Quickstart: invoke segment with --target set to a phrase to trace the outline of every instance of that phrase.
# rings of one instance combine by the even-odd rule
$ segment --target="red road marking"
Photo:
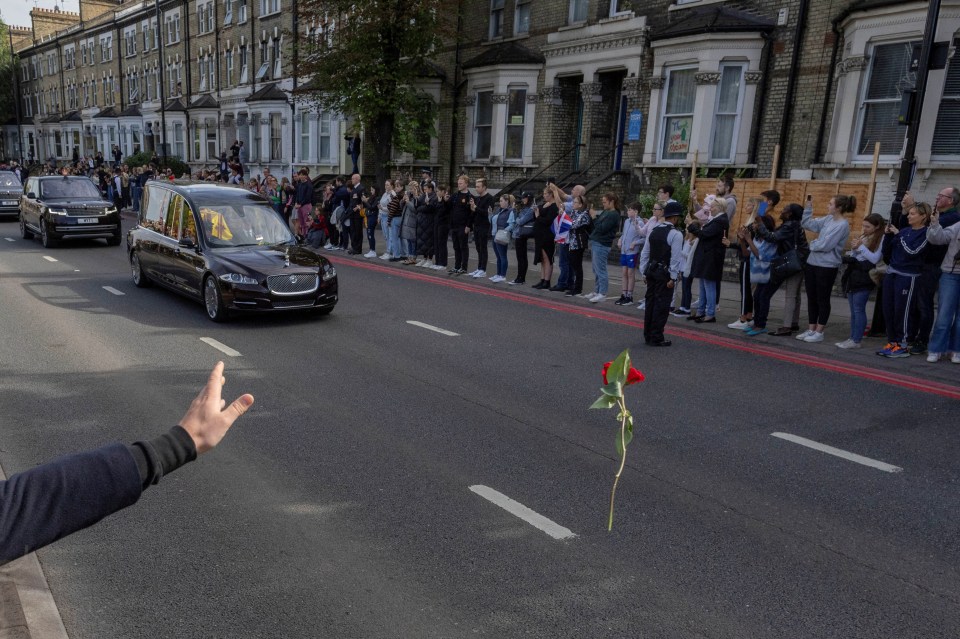
[[[753,344],[717,335],[667,326],[666,334],[712,345],[757,355],[785,362],[837,373],[948,398],[960,400],[960,390],[957,386],[874,368],[828,360],[818,356],[780,350],[759,344]],[[599,309],[582,308],[455,280],[447,280],[431,275],[397,269],[390,266],[329,256],[326,256],[334,263],[398,276],[465,291],[517,302],[548,309],[642,329],[643,321]]]

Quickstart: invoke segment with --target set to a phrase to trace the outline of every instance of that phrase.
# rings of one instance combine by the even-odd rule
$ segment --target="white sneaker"
[[[809,343],[818,343],[824,341],[824,337],[823,333],[814,331],[802,341]]]
[[[751,321],[744,322],[738,319],[738,320],[734,322],[727,325],[728,328],[734,329],[738,329],[742,330],[749,326],[753,326],[753,322]]]
[[[368,258],[372,258],[377,257],[377,254],[372,250],[364,254],[364,257]]]
[[[495,275],[488,278],[491,282],[498,282],[499,280],[499,276],[495,274]]]
[[[800,341],[805,341],[807,337],[811,336],[815,331],[809,330],[809,329],[795,336],[795,340],[796,339]]]
[[[606,295],[599,293],[597,293],[592,296],[588,299],[592,303],[597,303],[605,299]]]
[[[637,309],[640,310],[645,310],[645,300],[643,300],[637,305]]]
[[[422,258],[420,258],[413,264],[417,267],[421,267],[426,260]]]
[[[472,277],[477,278],[482,278],[486,276],[484,271],[476,270],[472,275]]]
[[[960,364],[960,353],[954,352],[951,356],[951,363],[956,364]]]
[[[391,258],[391,254],[389,252],[385,252],[385,253],[380,255],[379,258],[382,260],[388,260]]]
[[[935,363],[940,361],[942,354],[934,352],[929,352],[925,360],[929,363]]]
[[[434,264],[431,268],[434,270],[442,270],[447,268],[446,266],[437,264]]]
[[[324,245],[323,249],[329,250],[333,248],[333,247],[332,243],[328,242]]]
[[[834,345],[841,349],[857,349],[861,348],[861,344],[850,339],[848,339]]]
[[[420,266],[424,268],[431,268],[435,265],[432,259],[425,259],[421,265]]]

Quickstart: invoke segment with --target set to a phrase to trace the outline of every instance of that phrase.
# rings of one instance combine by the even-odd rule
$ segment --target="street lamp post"
[[[24,164],[23,151],[23,135],[21,114],[19,108],[20,102],[19,85],[17,78],[15,56],[12,35],[12,29],[10,25],[7,25],[9,38],[11,61],[11,70],[12,82],[14,89],[14,96],[15,116],[17,124],[18,158],[20,164]]]

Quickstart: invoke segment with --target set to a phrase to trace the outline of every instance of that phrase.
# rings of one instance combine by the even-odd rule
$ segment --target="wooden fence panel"
[[[857,208],[853,213],[846,216],[851,229],[847,244],[848,249],[852,239],[860,235],[871,185],[863,182],[840,182],[817,180],[776,180],[774,189],[782,195],[780,203],[773,212],[776,216],[780,208],[788,203],[796,203],[805,206],[807,194],[813,195],[814,218],[825,215],[829,200],[836,194],[853,195],[857,201]],[[731,224],[731,234],[746,222],[746,216],[743,211],[745,202],[752,197],[760,197],[760,193],[770,188],[770,179],[741,179],[736,181],[734,191],[738,201],[738,207]],[[716,178],[695,178],[691,188],[699,186],[698,191],[701,201],[704,195],[715,192]],[[808,239],[813,239],[817,235],[808,233]]]

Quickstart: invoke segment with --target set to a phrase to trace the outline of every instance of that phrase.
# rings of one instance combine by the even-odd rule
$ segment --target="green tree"
[[[312,35],[301,42],[295,74],[305,82],[295,93],[296,98],[356,119],[364,128],[378,185],[386,179],[393,150],[422,155],[429,145],[429,136],[433,135],[437,106],[431,97],[415,85],[425,70],[428,57],[440,48],[442,39],[457,14],[450,9],[458,5],[440,0],[300,0],[300,22],[315,27]]]

